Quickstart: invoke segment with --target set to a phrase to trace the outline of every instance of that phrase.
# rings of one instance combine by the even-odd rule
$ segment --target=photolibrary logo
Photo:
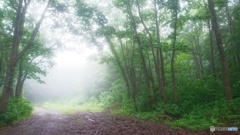
[[[210,131],[213,132],[215,131],[215,127],[214,126],[210,126]]]
[[[218,131],[238,131],[238,127],[218,127],[210,126],[210,130],[211,132]]]

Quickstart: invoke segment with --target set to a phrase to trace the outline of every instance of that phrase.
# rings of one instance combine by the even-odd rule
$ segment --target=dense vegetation
[[[54,23],[53,29],[65,28],[76,35],[83,36],[87,40],[99,47],[100,52],[99,59],[101,64],[106,64],[108,68],[105,77],[100,79],[101,84],[91,90],[84,96],[97,100],[99,106],[114,109],[113,114],[120,114],[131,115],[140,118],[164,121],[169,125],[197,130],[205,129],[212,125],[240,125],[240,120],[240,51],[240,16],[240,3],[236,0],[197,0],[193,1],[183,0],[121,0],[107,1],[103,4],[96,5],[90,1],[77,0],[72,3],[54,0],[50,0],[36,24],[26,12],[31,0],[5,1],[1,2],[0,15],[0,43],[0,84],[2,91],[0,102],[0,112],[4,114],[8,111],[7,103],[11,97],[21,98],[23,85],[26,78],[32,78],[42,82],[37,75],[41,74],[45,75],[47,65],[35,60],[49,60],[52,55],[52,45],[44,41],[38,33],[46,12],[51,12]]]
[[[24,99],[13,99],[13,98],[9,100],[7,110],[5,113],[0,115],[0,127],[3,126],[10,124],[13,124],[18,122],[30,116],[33,110],[33,108],[30,102],[29,102]]]

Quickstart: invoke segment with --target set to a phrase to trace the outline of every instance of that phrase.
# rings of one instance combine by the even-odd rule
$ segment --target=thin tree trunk
[[[125,4],[127,4],[127,8],[129,9],[127,9],[130,16],[131,21],[134,32],[135,37],[139,48],[140,48],[139,50],[142,63],[143,67],[143,70],[146,82],[147,88],[146,88],[149,99],[149,104],[151,109],[152,107],[151,91],[150,85],[149,76],[146,63],[145,57],[141,48],[142,48],[142,44],[139,36],[137,32],[137,28],[136,24],[132,11],[129,1]]]
[[[18,77],[16,86],[15,95],[16,98],[21,98],[21,85],[23,76],[23,72],[22,61],[20,61],[18,70],[19,74],[18,72]]]
[[[178,104],[178,96],[176,84],[175,71],[174,63],[175,61],[176,44],[177,34],[177,29],[178,13],[178,0],[175,0],[175,7],[173,15],[174,13],[174,26],[173,41],[172,49],[171,64],[171,70],[172,86],[174,94],[174,100],[175,104]]]
[[[154,64],[157,78],[158,82],[159,90],[163,98],[165,103],[167,102],[166,95],[163,84],[163,81],[160,74],[160,70],[157,64],[156,58],[155,51],[153,47],[153,40],[152,35],[149,31],[144,21],[143,20],[141,13],[139,4],[138,0],[136,0],[138,9],[138,14],[139,12],[140,19],[144,27],[144,28],[147,33],[149,37],[150,44],[153,57]]]
[[[164,62],[163,55],[162,47],[159,45],[161,45],[160,38],[160,33],[159,24],[160,22],[158,18],[159,18],[158,15],[157,8],[157,4],[156,0],[154,0],[154,4],[155,16],[156,32],[157,36],[157,43],[160,47],[157,51],[159,51],[159,57],[160,59],[158,61],[160,60],[160,63],[157,65],[160,65],[160,67],[157,67],[161,69],[162,83],[164,88],[166,84],[165,81],[165,66]],[[157,56],[158,58],[158,55]]]
[[[233,32],[232,27],[232,18],[230,14],[228,3],[229,3],[228,0],[226,2],[226,7],[227,17],[229,30],[230,34],[234,33]]]
[[[132,90],[132,96],[134,105],[135,111],[139,111],[138,110],[136,103],[136,98],[138,89],[136,84],[136,80],[135,75],[136,77],[134,67],[130,63],[128,67],[124,51],[123,44],[121,40],[121,39],[118,38],[119,41],[121,46],[122,54],[124,62],[124,63],[128,77],[130,81],[130,83]],[[129,89],[129,93],[130,95],[130,91]],[[133,53],[134,55],[134,52]],[[129,97],[130,99],[130,96]]]
[[[199,40],[200,34],[197,38],[197,45],[196,43],[197,47],[199,60],[200,72],[201,74],[200,75],[202,76],[204,72],[204,70],[202,60],[202,55],[201,51],[200,42]]]
[[[196,35],[194,39],[195,41],[195,46],[194,50],[196,51],[193,52],[193,56],[194,55],[197,68],[197,74],[198,74],[197,78],[200,79],[203,73],[202,69],[203,70],[202,62],[200,61],[202,61],[201,58],[201,51],[199,43],[199,35]]]
[[[200,79],[200,68],[197,56],[197,52],[196,51],[195,52],[196,48],[195,49],[193,45],[192,48],[193,46],[192,51],[192,53],[196,67],[196,79]]]
[[[151,84],[153,95],[153,103],[155,106],[156,102],[156,94],[154,86],[154,78],[152,69],[151,62],[150,58],[149,53],[150,52],[146,51],[147,52],[147,56],[149,71],[151,73],[149,73]]]
[[[133,101],[135,110],[138,111],[138,109],[136,103],[137,89],[136,80],[135,75],[135,71],[133,67],[134,66],[131,66],[130,71],[130,80],[133,92]]]
[[[130,89],[129,82],[127,78],[126,73],[125,74],[124,69],[121,63],[118,55],[111,40],[108,36],[105,36],[106,41],[110,44],[109,45],[110,49],[114,56],[116,60],[117,64],[120,69],[122,75],[127,87],[127,92],[130,99]]]
[[[1,55],[0,60],[0,90],[1,88],[2,87],[4,78],[3,74],[4,70],[3,72],[4,69],[3,64],[3,55]]]
[[[210,44],[211,52],[210,56],[211,62],[211,66],[214,80],[215,79],[216,79],[215,65],[214,54],[213,38],[213,34],[211,28],[210,20],[208,20],[208,24],[209,34]]]
[[[235,52],[235,55],[231,57],[233,57],[233,62],[235,65],[239,62],[240,62],[239,56],[238,52],[239,53],[238,49],[234,49],[239,47],[236,46],[238,45],[234,36],[232,40],[230,40],[230,45],[232,49],[233,47],[233,50],[230,50]],[[231,37],[234,33],[233,30],[233,23],[229,8],[228,3],[229,3],[228,0],[227,0],[226,5],[225,9],[226,7],[226,9],[228,24],[229,32]]]
[[[229,75],[229,71],[228,64],[224,51],[222,39],[221,33],[219,27],[217,20],[216,14],[215,12],[213,0],[208,0],[208,5],[210,12],[212,20],[212,25],[215,35],[217,45],[220,57],[222,70],[223,80],[225,92],[226,99],[229,101],[233,100],[232,99],[232,93],[230,85]]]

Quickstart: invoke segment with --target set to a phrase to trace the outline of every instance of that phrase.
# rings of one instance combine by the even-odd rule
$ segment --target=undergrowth
[[[122,115],[135,117],[140,119],[149,120],[157,122],[163,122],[172,127],[173,128],[181,128],[188,129],[194,131],[204,130],[208,130],[210,126],[239,126],[240,124],[240,98],[236,98],[238,99],[235,99],[231,102],[230,103],[224,100],[224,99],[206,104],[199,105],[195,105],[191,111],[188,112],[184,111],[188,108],[181,108],[174,104],[169,104],[165,105],[163,104],[159,105],[159,107],[152,111],[146,112],[134,111],[133,108],[115,110],[111,112],[114,115]],[[161,116],[166,116],[166,119],[162,119],[158,117]],[[170,118],[172,119],[167,119]]]
[[[84,111],[99,112],[103,110],[103,109],[96,100],[96,99],[93,98],[88,101],[89,102],[81,101],[81,99],[77,97],[70,100],[64,100],[56,102],[50,102],[52,101],[46,102],[40,107],[46,108],[44,109],[49,109],[57,111],[61,113],[67,114],[71,114],[78,111]]]
[[[31,103],[24,99],[17,99],[11,98],[13,99],[10,99],[8,103],[7,110],[5,113],[0,115],[0,126],[3,126],[16,123],[22,120],[27,118],[28,117],[32,114],[33,108],[31,104]]]
[[[173,122],[167,122],[170,126],[190,129],[194,131],[198,130],[202,130],[209,129],[210,126],[225,126],[225,125],[229,126],[233,126],[240,125],[240,98],[236,98],[238,99],[235,99],[231,102],[230,103],[224,100],[221,100],[206,104],[202,105],[195,106],[193,110],[190,113],[186,114],[180,119]]]

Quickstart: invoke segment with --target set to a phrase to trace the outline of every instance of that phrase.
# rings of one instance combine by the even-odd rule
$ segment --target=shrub
[[[33,110],[33,108],[30,102],[24,99],[15,99],[13,98],[9,100],[7,107],[7,111],[3,114],[0,115],[0,126],[2,126],[15,123],[20,121],[30,116]]]
[[[240,109],[240,98],[236,98],[238,99],[235,99],[231,102],[230,103],[223,99],[211,103],[199,105],[194,106],[193,110],[190,113],[186,114],[180,119],[176,121],[172,122],[167,122],[170,126],[185,128],[190,129],[196,131],[196,130],[200,130],[209,129],[209,126],[222,126],[227,125],[230,123],[234,125],[239,125],[240,123],[240,113],[239,115]]]

